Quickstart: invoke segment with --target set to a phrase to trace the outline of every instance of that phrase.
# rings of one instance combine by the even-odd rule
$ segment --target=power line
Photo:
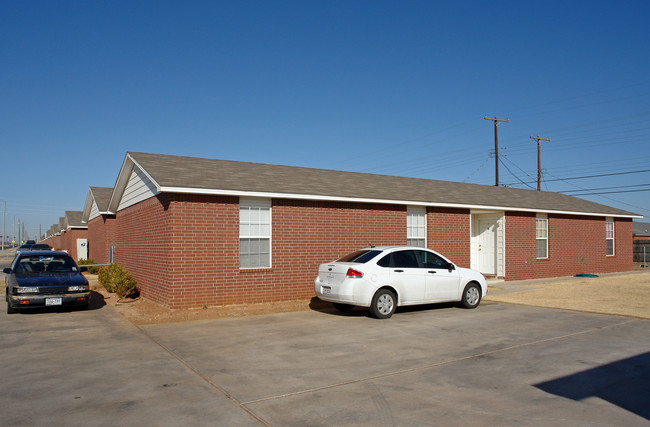
[[[643,192],[650,191],[650,189],[640,189],[636,190],[623,190],[617,191],[599,192],[595,192],[576,194],[575,196],[595,195],[610,194],[632,193],[635,192]]]
[[[560,193],[572,193],[576,192],[589,191],[606,190],[624,188],[630,188],[639,187],[650,186],[650,184],[638,184],[634,185],[614,186],[607,187],[603,187],[587,189],[579,190],[575,190],[557,191]]]
[[[643,173],[650,172],[650,168],[645,170],[630,171],[622,172],[618,172],[605,174],[601,174],[575,177],[560,178],[545,180],[546,182],[561,181],[584,179],[601,177],[610,176],[625,175],[630,174]],[[515,185],[513,184],[505,184],[508,185]]]
[[[503,161],[500,160],[503,165],[513,177],[517,178],[521,183],[527,186],[532,189],[534,189],[533,187],[529,185],[514,174]]]

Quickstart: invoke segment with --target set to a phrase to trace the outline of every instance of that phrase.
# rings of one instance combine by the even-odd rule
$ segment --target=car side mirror
[[[4,268],[3,271],[3,273],[7,274],[11,274],[12,272],[11,268]]]
[[[79,266],[79,270],[80,272],[84,272],[87,271],[88,268],[85,266]]]
[[[453,263],[449,263],[448,267],[448,271],[451,272],[456,269],[455,268],[455,267]]]

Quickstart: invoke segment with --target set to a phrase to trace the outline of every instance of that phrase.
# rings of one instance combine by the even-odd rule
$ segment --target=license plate
[[[331,293],[331,288],[329,287],[322,287],[322,293],[325,295],[330,295]]]
[[[62,305],[62,298],[58,297],[56,298],[46,298],[45,301],[45,305],[47,306],[51,306]]]

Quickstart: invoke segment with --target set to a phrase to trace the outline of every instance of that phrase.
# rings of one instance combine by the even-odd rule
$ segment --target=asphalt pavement
[[[345,316],[332,310],[287,313],[259,316],[142,326],[134,326],[96,296],[89,311],[40,311],[32,313],[0,314],[0,396],[3,425],[56,425],[187,426],[220,425],[235,426],[426,425],[645,426],[650,425],[650,321],[638,319],[486,302],[473,311],[449,304],[402,310],[388,320],[376,320],[357,308]]]

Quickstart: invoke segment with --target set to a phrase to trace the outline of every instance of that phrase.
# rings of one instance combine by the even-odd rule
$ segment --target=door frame
[[[485,211],[471,210],[471,250],[470,259],[472,268],[490,276],[505,277],[505,213],[501,211]],[[481,265],[479,246],[480,242],[479,227],[479,221],[487,221],[492,223],[494,238],[494,252],[495,256],[494,263],[494,271],[486,271]]]

